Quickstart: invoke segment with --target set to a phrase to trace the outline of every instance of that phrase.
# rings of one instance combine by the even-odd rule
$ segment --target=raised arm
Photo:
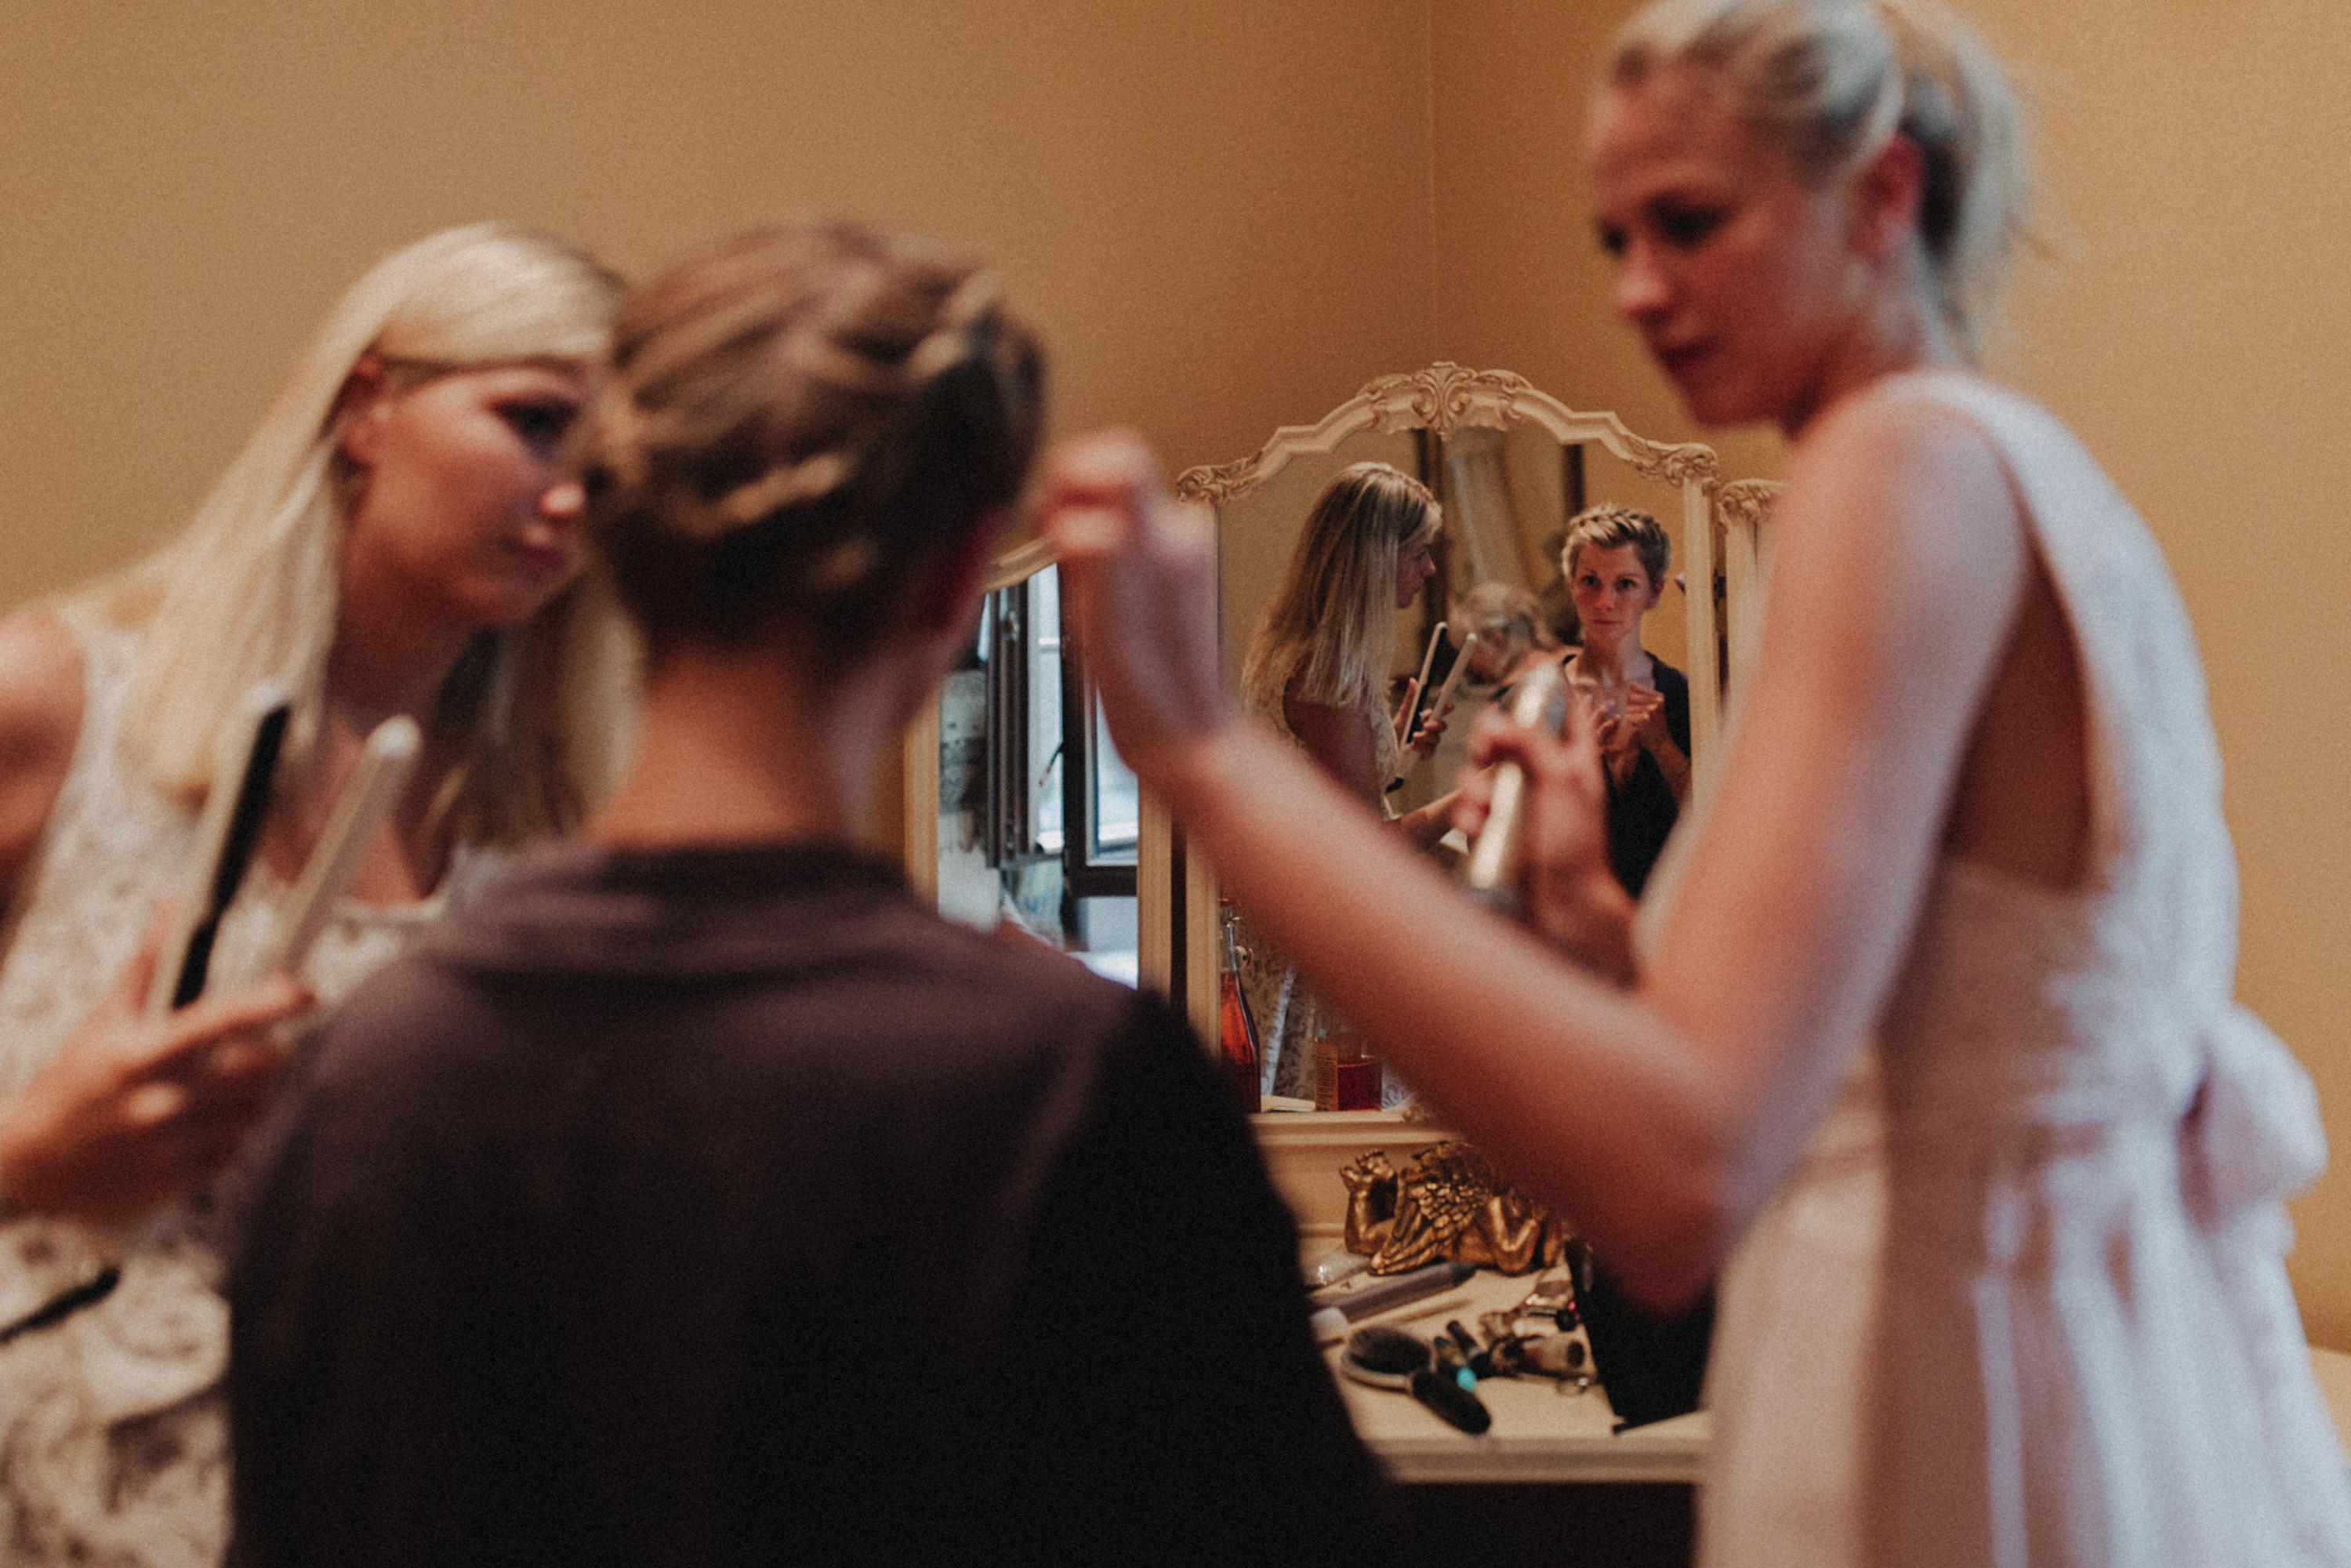
[[[1052,528],[1123,750],[1219,867],[1220,875],[1326,996],[1366,1027],[1420,1091],[1504,1166],[1574,1216],[1638,1291],[1663,1301],[1692,1291],[1794,1155],[1847,1046],[1879,1008],[1912,925],[1978,704],[2027,579],[2022,529],[2002,470],[1980,436],[1960,423],[1912,408],[1864,405],[1859,418],[1825,419],[1807,441],[1782,505],[1771,609],[1739,737],[1656,960],[1629,990],[1566,963],[1536,937],[1484,912],[1371,824],[1336,808],[1329,784],[1232,717],[1217,683],[1211,536],[1162,501],[1140,444],[1115,436],[1066,449],[1054,462]]]

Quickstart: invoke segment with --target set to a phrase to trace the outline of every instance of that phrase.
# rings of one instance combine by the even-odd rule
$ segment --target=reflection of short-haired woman
[[[1368,461],[1350,466],[1331,482],[1312,507],[1280,588],[1267,610],[1244,662],[1241,683],[1248,705],[1287,734],[1347,789],[1375,810],[1384,810],[1387,788],[1400,774],[1407,737],[1424,747],[1434,744],[1434,735],[1405,737],[1386,707],[1385,690],[1395,653],[1397,612],[1412,604],[1436,570],[1432,551],[1442,515],[1426,486],[1388,465]],[[1426,845],[1446,831],[1450,798],[1406,812],[1397,821],[1413,841]],[[1410,713],[1415,695],[1408,692],[1400,711]]]
[[[1611,867],[1630,894],[1638,897],[1687,798],[1690,779],[1688,687],[1685,674],[1644,650],[1640,634],[1643,617],[1659,600],[1669,562],[1670,543],[1662,527],[1647,513],[1619,506],[1590,507],[1572,520],[1562,549],[1561,564],[1583,628],[1583,645],[1566,665],[1569,679],[1596,711],[1608,788],[1607,819]]]

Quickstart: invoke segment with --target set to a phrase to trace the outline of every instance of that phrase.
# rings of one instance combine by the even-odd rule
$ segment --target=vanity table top
[[[1331,1345],[1325,1355],[1356,1428],[1394,1481],[1401,1483],[1696,1482],[1702,1469],[1708,1419],[1702,1411],[1614,1436],[1614,1414],[1598,1386],[1580,1394],[1541,1378],[1497,1378],[1479,1382],[1476,1392],[1495,1417],[1489,1432],[1474,1437],[1450,1427],[1406,1394],[1366,1386],[1338,1373],[1339,1345]],[[1364,1321],[1403,1327],[1425,1338],[1441,1332],[1448,1318],[1474,1325],[1479,1312],[1510,1309],[1526,1296],[1533,1276],[1511,1278],[1483,1270],[1459,1288]]]
[[[1325,1355],[1358,1432],[1397,1483],[1696,1482],[1701,1478],[1709,1418],[1703,1410],[1615,1436],[1613,1414],[1601,1389],[1566,1393],[1546,1379],[1497,1378],[1479,1383],[1477,1392],[1494,1416],[1492,1429],[1476,1437],[1457,1431],[1405,1394],[1369,1387],[1338,1374],[1339,1345],[1332,1345]],[[1365,1321],[1397,1325],[1427,1338],[1454,1318],[1474,1325],[1477,1312],[1513,1307],[1528,1291],[1531,1277],[1509,1278],[1483,1270],[1461,1288]],[[2351,1354],[2314,1348],[2313,1364],[2336,1423],[2351,1447]]]

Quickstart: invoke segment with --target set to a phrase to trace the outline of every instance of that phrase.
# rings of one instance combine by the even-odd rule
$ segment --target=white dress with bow
[[[2079,892],[2055,893],[1949,856],[1937,867],[1873,1051],[1729,1270],[1708,1389],[1718,1436],[1702,1508],[1702,1560],[1712,1568],[1785,1563],[2170,1565],[2351,1563],[2351,1477],[2311,1368],[2282,1259],[2292,1239],[2283,1203],[2324,1166],[2325,1144],[2310,1081],[2280,1040],[2233,1000],[2238,885],[2220,803],[2220,767],[2190,626],[2160,553],[2132,508],[2066,429],[2037,405],[1974,378],[1940,373],[1891,378],[1865,396],[1928,400],[1980,427],[2003,456],[2076,635],[2091,715],[2093,873]]]

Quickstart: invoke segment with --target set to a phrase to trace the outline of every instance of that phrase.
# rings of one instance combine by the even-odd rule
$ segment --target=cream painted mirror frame
[[[1508,370],[1478,371],[1439,361],[1420,371],[1379,377],[1313,424],[1280,427],[1255,454],[1238,462],[1187,469],[1176,481],[1178,497],[1212,507],[1222,529],[1227,504],[1249,493],[1298,456],[1330,453],[1352,434],[1426,431],[1441,440],[1457,430],[1479,427],[1508,431],[1526,423],[1541,427],[1563,445],[1594,442],[1643,476],[1679,488],[1684,571],[1691,583],[1708,583],[1717,573],[1716,527],[1720,526],[1730,669],[1744,669],[1752,654],[1753,617],[1746,612],[1758,584],[1764,525],[1780,486],[1763,479],[1722,482],[1717,452],[1702,444],[1665,444],[1635,434],[1612,412],[1578,412]],[[1694,769],[1701,778],[1712,763],[1723,698],[1715,653],[1719,632],[1713,594],[1695,591],[1687,595],[1687,625]],[[1198,855],[1186,855],[1184,867],[1186,946],[1192,952],[1215,953],[1217,888],[1214,873]],[[1218,998],[1215,965],[1188,966],[1184,1006],[1206,1040],[1216,1036]]]

